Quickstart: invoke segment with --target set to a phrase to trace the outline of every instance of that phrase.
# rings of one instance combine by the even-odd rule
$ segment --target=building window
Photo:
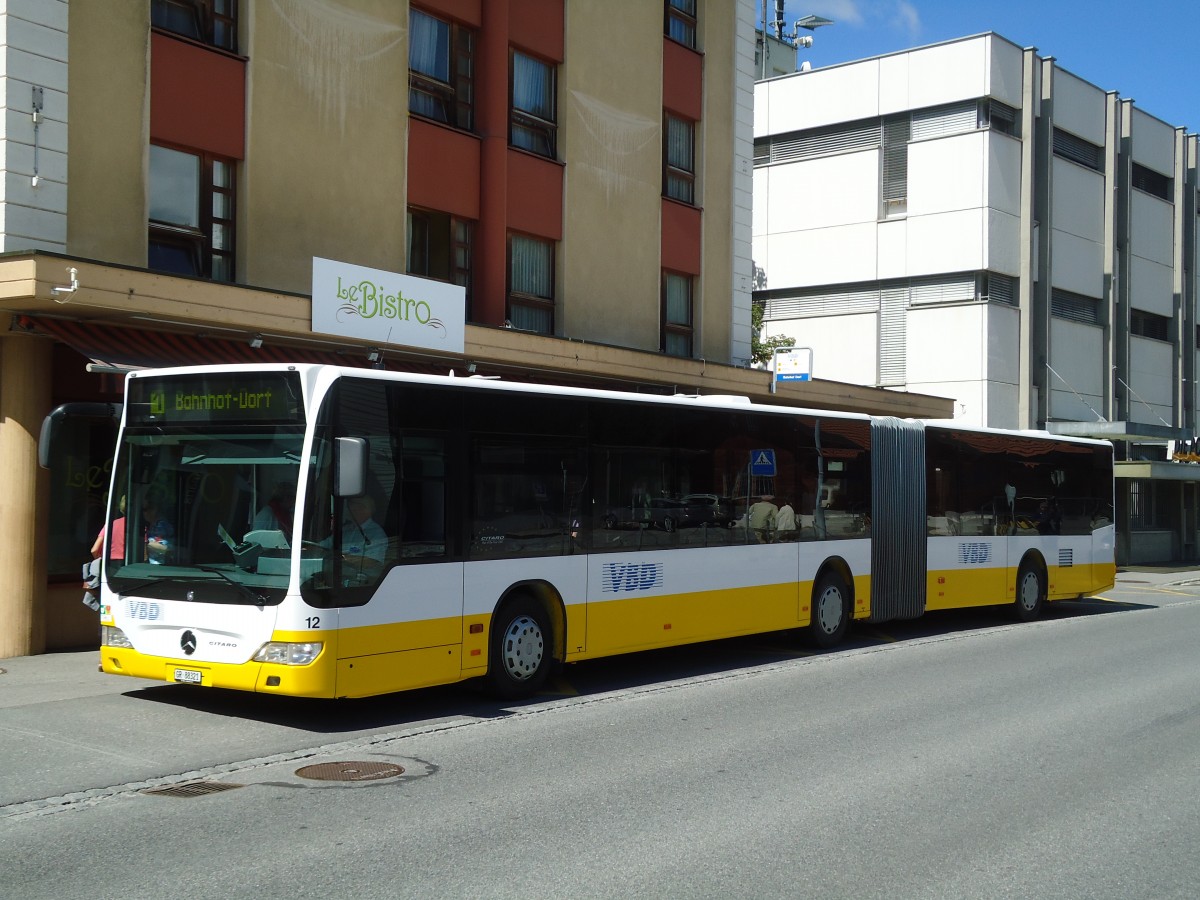
[[[695,178],[695,123],[691,121],[666,114],[666,139],[664,143],[664,184],[663,191],[665,196],[690,204],[695,202],[694,188]]]
[[[225,281],[234,281],[234,233],[235,201],[233,160],[153,145],[150,149],[148,267],[155,270]]]
[[[692,49],[696,49],[696,33],[697,17],[696,0],[666,0],[665,7],[665,34],[670,38]]]
[[[660,349],[668,355],[691,358],[693,354],[693,280],[690,276],[664,271],[662,285],[662,329],[660,343]]]
[[[507,324],[517,329],[545,334],[553,334],[554,294],[554,242],[516,234],[509,236],[509,287]]]
[[[1173,184],[1173,179],[1134,162],[1132,168],[1132,187],[1168,202],[1172,202]]]
[[[408,241],[406,260],[406,273],[448,282],[465,287],[469,306],[471,295],[471,276],[473,225],[470,221],[456,218],[447,213],[410,208],[407,215]]]
[[[409,8],[409,108],[411,113],[466,130],[473,129],[473,57],[474,33],[468,28],[436,18],[418,10]]]
[[[232,52],[237,51],[237,0],[151,0],[151,22],[154,27]]]
[[[906,114],[901,116],[885,119],[883,123],[882,145],[883,157],[881,173],[881,187],[882,213],[884,218],[907,214],[907,154],[911,131],[911,117]]]
[[[511,94],[510,145],[553,159],[556,157],[556,71],[553,65],[514,50],[511,61]]]
[[[1171,319],[1168,317],[1132,308],[1130,315],[1130,331],[1134,335],[1161,341],[1171,341],[1170,332]]]

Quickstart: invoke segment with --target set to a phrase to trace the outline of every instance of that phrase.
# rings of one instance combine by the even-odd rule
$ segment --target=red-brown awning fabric
[[[15,325],[18,329],[53,336],[85,357],[105,366],[124,369],[190,365],[252,363],[318,363],[365,368],[370,366],[363,348],[348,349],[344,352],[319,350],[283,345],[266,338],[259,348],[251,347],[247,340],[231,340],[186,333],[155,331],[74,320],[27,316],[18,316]],[[449,368],[390,360],[385,362],[389,369],[445,374]]]

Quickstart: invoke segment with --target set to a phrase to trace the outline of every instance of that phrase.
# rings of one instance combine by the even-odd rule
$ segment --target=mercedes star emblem
[[[180,645],[185,654],[191,655],[197,650],[197,638],[191,630],[185,630],[181,636]]]

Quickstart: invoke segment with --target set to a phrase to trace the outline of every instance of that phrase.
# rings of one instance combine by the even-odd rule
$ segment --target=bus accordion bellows
[[[740,635],[796,629],[821,648],[840,642],[852,620],[908,619],[936,609],[1005,604],[1018,620],[1034,619],[1049,601],[1087,596],[1114,583],[1113,452],[1106,442],[836,412],[758,405],[729,398],[675,397],[311,365],[262,365],[145,370],[128,374],[109,500],[100,591],[103,671],[144,678],[306,697],[360,697],[480,678],[505,698],[535,693],[556,664]]]

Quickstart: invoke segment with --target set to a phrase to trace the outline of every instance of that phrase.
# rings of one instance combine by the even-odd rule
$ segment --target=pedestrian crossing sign
[[[771,449],[759,449],[751,451],[750,474],[756,476],[772,477],[776,475],[776,464],[775,451]]]

